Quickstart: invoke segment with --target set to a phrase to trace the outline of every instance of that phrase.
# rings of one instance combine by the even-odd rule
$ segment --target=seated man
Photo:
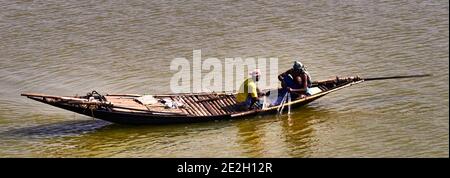
[[[256,71],[251,72],[251,78],[246,79],[240,87],[237,96],[236,95],[237,105],[238,109],[243,110],[248,110],[253,109],[255,104],[259,99],[258,100],[258,95],[264,96],[262,95],[257,87],[256,82],[258,82],[260,77],[260,73],[258,69],[254,70]]]
[[[279,93],[279,99],[272,105],[278,105],[286,94],[288,92],[292,93],[291,94],[291,98],[295,100],[296,99],[300,97],[301,98],[310,95],[309,88],[310,86],[311,88],[311,79],[304,66],[301,62],[297,61],[295,61],[292,69],[290,69],[287,71],[279,75],[278,78],[281,82],[282,89]]]

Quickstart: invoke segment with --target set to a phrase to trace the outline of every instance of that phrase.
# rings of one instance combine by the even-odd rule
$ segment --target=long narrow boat
[[[283,102],[277,105],[267,105],[260,109],[249,110],[243,111],[236,108],[236,93],[203,93],[152,95],[114,94],[101,95],[94,91],[84,96],[57,96],[41,94],[25,93],[21,95],[40,102],[85,115],[115,123],[124,124],[163,124],[186,123],[201,122],[241,118],[247,116],[274,113],[281,111],[288,108],[295,108],[309,103],[332,92],[360,83],[364,81],[429,76],[427,75],[417,75],[413,76],[404,76],[388,77],[368,78],[364,79],[359,77],[336,78],[328,80],[313,82],[311,89],[315,92],[312,95],[303,97],[289,102]],[[273,89],[265,91],[275,92],[280,89]]]

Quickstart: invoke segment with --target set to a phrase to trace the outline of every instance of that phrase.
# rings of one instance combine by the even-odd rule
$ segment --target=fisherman
[[[311,78],[305,67],[301,62],[297,61],[295,61],[292,69],[290,69],[283,73],[278,76],[278,78],[281,82],[282,89],[279,93],[279,99],[272,105],[276,105],[280,104],[281,100],[283,99],[287,92],[291,93],[290,97],[294,100],[298,98],[303,98],[303,97],[311,95],[310,92],[309,88],[311,87]]]
[[[256,108],[260,108],[261,104],[262,105],[259,101],[258,96],[263,96],[266,94],[261,93],[256,83],[259,81],[260,77],[260,73],[259,69],[255,69],[254,71],[250,73],[251,77],[252,78],[247,78],[241,85],[238,92],[237,97],[236,95],[237,106],[239,110],[249,110],[254,109],[256,104]]]

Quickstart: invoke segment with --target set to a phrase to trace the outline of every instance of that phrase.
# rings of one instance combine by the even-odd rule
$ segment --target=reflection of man
[[[263,95],[257,87],[256,82],[258,82],[260,77],[260,73],[259,69],[255,69],[254,71],[250,73],[252,77],[245,80],[241,85],[239,89],[238,93],[236,97],[237,103],[238,108],[241,110],[246,110],[253,109],[253,108],[255,104],[258,100],[258,95]]]
[[[239,148],[245,152],[245,156],[252,157],[262,157],[266,154],[268,154],[264,151],[271,148],[264,147],[266,146],[264,140],[267,134],[265,132],[265,127],[263,123],[259,122],[236,122],[237,134],[237,141]],[[276,139],[274,140],[278,143],[283,142],[283,140],[281,139]]]

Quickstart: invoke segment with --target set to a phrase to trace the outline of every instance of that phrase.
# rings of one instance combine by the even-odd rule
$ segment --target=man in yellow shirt
[[[252,77],[245,80],[241,85],[239,89],[238,93],[236,97],[238,109],[245,110],[253,109],[254,104],[258,101],[258,97],[259,93],[261,95],[259,90],[257,87],[256,82],[258,82],[260,77],[260,73],[259,69],[257,69],[250,73]]]

